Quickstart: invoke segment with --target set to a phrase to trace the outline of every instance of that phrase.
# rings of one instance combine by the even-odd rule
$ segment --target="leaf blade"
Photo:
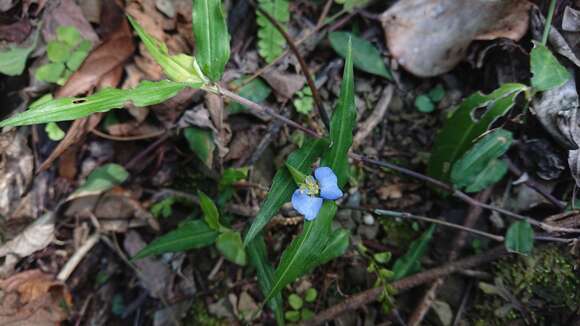
[[[85,117],[93,113],[102,112],[106,112],[112,109],[118,109],[124,107],[125,103],[131,102],[138,107],[142,107],[155,104],[160,103],[174,96],[184,88],[193,86],[190,84],[173,82],[165,80],[160,82],[143,81],[136,88],[125,90],[111,88],[107,88],[87,97],[67,98],[58,98],[30,107],[30,109],[0,122],[0,127],[26,125],[52,122],[67,121]]]
[[[221,2],[221,0],[195,0],[192,13],[193,17],[193,32],[195,36],[196,44],[196,57],[202,71],[211,80],[215,82],[219,81],[223,73],[230,56],[230,39]]]
[[[218,232],[213,230],[202,220],[194,220],[192,221],[187,221],[174,230],[155,239],[135,255],[132,260],[140,259],[148,256],[157,255],[168,252],[178,252],[205,247],[214,243],[218,236]]]
[[[505,240],[505,244],[506,248],[509,252],[513,252],[525,255],[531,254],[534,244],[534,232],[532,226],[526,221],[517,221],[512,224],[509,228],[506,234]]]
[[[329,38],[332,48],[341,56],[346,59],[349,49],[348,51],[349,38],[352,42],[352,54],[354,66],[359,69],[368,73],[383,77],[390,80],[393,80],[392,73],[385,65],[379,50],[370,42],[362,38],[347,32],[329,32]]]
[[[531,83],[534,88],[539,91],[545,91],[564,85],[571,77],[571,75],[566,68],[559,63],[557,59],[546,46],[538,42],[534,42],[534,47],[531,52],[530,61],[531,71],[533,75],[531,79]]]
[[[349,49],[346,58],[341,86],[341,90],[338,105],[332,116],[330,126],[330,138],[332,142],[330,150],[325,153],[322,158],[321,166],[326,166],[331,168],[337,176],[339,187],[343,187],[346,183],[349,177],[348,160],[348,152],[352,144],[353,138],[353,131],[356,121],[356,110],[354,96],[354,76],[352,54],[352,47],[349,43]]]

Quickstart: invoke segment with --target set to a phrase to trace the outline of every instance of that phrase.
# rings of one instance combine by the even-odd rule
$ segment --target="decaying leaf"
[[[0,215],[10,216],[19,204],[20,199],[25,193],[32,179],[33,173],[33,158],[31,150],[28,146],[26,137],[23,133],[13,130],[0,135]]]
[[[0,287],[3,291],[3,295],[0,299],[0,325],[23,326],[29,325],[42,326],[51,326],[58,325],[68,317],[69,308],[72,304],[72,297],[66,285],[55,280],[53,276],[36,269],[22,272],[0,281]]]
[[[527,32],[529,3],[524,0],[496,1],[480,0],[466,1],[444,0],[440,1],[422,0],[398,1],[380,17],[385,30],[387,43],[392,54],[405,69],[418,76],[425,77],[435,76],[449,71],[463,59],[470,43],[479,36],[486,38],[508,37],[517,40]],[[505,19],[513,16],[519,19]]]
[[[47,213],[36,220],[21,233],[16,237],[0,246],[0,257],[6,257],[4,263],[0,268],[0,275],[5,275],[10,272],[19,260],[30,255],[35,252],[43,249],[53,241],[54,237],[54,213]]]

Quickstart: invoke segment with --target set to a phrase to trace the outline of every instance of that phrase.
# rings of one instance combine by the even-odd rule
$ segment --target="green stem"
[[[556,0],[551,0],[546,18],[546,20],[541,43],[545,46],[547,42],[552,22],[556,3]]]

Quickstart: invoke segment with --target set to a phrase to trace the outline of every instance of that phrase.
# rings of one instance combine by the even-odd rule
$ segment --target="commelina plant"
[[[243,244],[257,273],[258,279],[266,301],[274,311],[279,324],[284,322],[281,291],[287,285],[321,265],[343,254],[349,244],[349,232],[343,229],[332,230],[331,223],[338,208],[334,200],[342,196],[341,190],[347,182],[349,170],[347,155],[352,143],[352,135],[356,117],[354,98],[353,66],[349,44],[339,99],[330,121],[329,136],[307,138],[302,147],[289,155],[285,166],[277,171],[270,190],[257,215],[245,235]],[[195,57],[184,54],[170,55],[166,45],[146,33],[136,20],[127,17],[148,51],[163,70],[168,79],[159,81],[142,81],[136,88],[123,90],[108,88],[86,97],[60,98],[32,105],[27,110],[1,122],[0,127],[27,125],[72,120],[88,116],[93,113],[123,108],[128,101],[139,108],[163,102],[186,88],[197,88],[226,97],[256,110],[262,107],[244,99],[224,88],[219,83],[230,56],[230,41],[221,0],[195,0],[193,8],[193,31],[196,42]],[[262,230],[283,204],[290,201],[306,219],[302,231],[285,250],[275,268],[268,260],[262,235]],[[285,119],[272,110],[262,108],[276,118]],[[314,171],[315,178],[311,177],[312,168],[318,161],[320,167]],[[301,127],[296,122],[284,121],[295,127]]]

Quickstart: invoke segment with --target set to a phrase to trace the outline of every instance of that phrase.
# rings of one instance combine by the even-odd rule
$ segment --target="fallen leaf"
[[[29,147],[26,135],[16,130],[0,134],[0,215],[6,216],[10,217],[19,204],[21,198],[27,191],[32,179],[34,162],[32,152]]]
[[[484,37],[513,37],[516,41],[524,35],[528,24],[527,19],[522,19],[506,24],[506,19],[512,15],[516,17],[526,17],[529,6],[525,0],[500,1],[474,0],[468,1],[443,0],[439,1],[423,0],[398,1],[380,17],[385,30],[387,44],[393,56],[406,70],[420,77],[431,77],[450,71],[464,58],[469,44],[479,36]],[[511,31],[501,29],[511,28]]]
[[[305,78],[303,76],[295,74],[282,73],[275,70],[271,70],[264,72],[261,76],[275,91],[276,95],[286,100],[291,98],[296,93],[303,88],[306,82]]]
[[[0,281],[0,287],[3,291],[3,295],[0,299],[0,325],[27,326],[25,325],[46,326],[51,326],[58,325],[68,318],[69,307],[72,305],[72,297],[65,284],[55,280],[53,276],[36,269],[22,272]]]
[[[143,287],[147,289],[153,298],[166,298],[167,296],[168,288],[171,283],[172,274],[169,268],[166,264],[159,260],[154,259],[150,257],[147,257],[134,262],[135,265],[138,271],[137,275]],[[134,231],[131,231],[126,234],[123,244],[124,247],[130,257],[134,256],[138,252],[145,247],[146,243],[143,241],[138,233]]]
[[[0,275],[5,275],[11,272],[16,263],[21,259],[30,255],[35,252],[43,249],[53,241],[54,237],[54,214],[49,212],[36,220],[31,224],[21,233],[11,240],[0,246],[0,257],[6,257],[4,263],[0,268]]]

